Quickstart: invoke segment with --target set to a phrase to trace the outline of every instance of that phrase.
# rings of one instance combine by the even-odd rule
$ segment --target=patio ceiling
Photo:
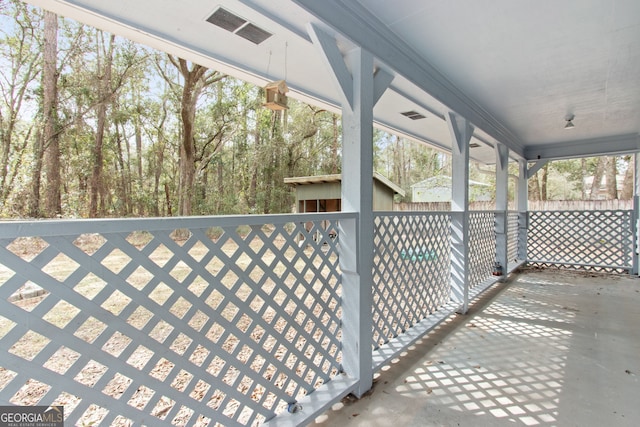
[[[640,145],[640,3],[636,0],[541,0],[537,1],[487,0],[425,1],[405,0],[134,0],[27,0],[30,3],[164,51],[170,52],[258,85],[286,78],[291,96],[339,112],[342,97],[318,46],[314,46],[309,31],[311,25],[330,37],[344,56],[358,45],[374,53],[376,67],[395,76],[373,111],[379,127],[449,151],[451,144],[445,114],[451,110],[469,119],[475,126],[471,158],[486,163],[495,163],[494,145],[499,142],[509,146],[512,157],[530,160],[636,152]],[[272,35],[258,44],[206,21],[220,6]],[[400,113],[414,111],[425,117],[415,121]],[[566,116],[575,116],[573,129],[564,130]]]

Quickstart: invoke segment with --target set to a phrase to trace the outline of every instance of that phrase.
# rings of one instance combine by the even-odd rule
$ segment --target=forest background
[[[291,213],[295,197],[292,188],[284,184],[285,177],[341,173],[341,122],[337,114],[289,99],[289,111],[277,112],[263,108],[263,89],[195,64],[25,4],[18,0],[0,0],[0,218],[113,217],[272,213]],[[529,182],[530,200],[630,199],[633,191],[632,156],[575,159],[548,163]],[[410,202],[410,186],[432,176],[451,174],[451,161],[446,153],[378,130],[374,132],[374,168],[407,191],[407,196],[397,202]],[[491,166],[472,164],[471,179],[493,184],[496,170]],[[517,166],[513,164],[511,173],[517,175]]]

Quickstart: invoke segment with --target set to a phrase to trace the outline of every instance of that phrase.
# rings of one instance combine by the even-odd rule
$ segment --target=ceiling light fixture
[[[564,125],[564,129],[572,129],[576,126],[573,123],[574,115],[570,115],[565,118],[566,122],[567,122],[565,126]]]

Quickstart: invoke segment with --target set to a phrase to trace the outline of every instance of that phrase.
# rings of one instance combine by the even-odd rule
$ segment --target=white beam
[[[458,88],[433,66],[414,52],[402,39],[358,2],[350,0],[293,0],[304,8],[363,48],[371,52],[375,52],[376,57],[420,88],[454,111],[465,117],[476,126],[498,141],[504,141],[518,156],[522,156],[524,151],[523,146],[518,137],[502,124],[486,110]]]
[[[536,162],[527,170],[527,171],[526,175],[528,180],[529,179],[534,176],[537,172],[538,171],[548,163],[548,160],[540,160]]]
[[[351,109],[353,107],[353,84],[352,77],[344,61],[343,56],[338,47],[334,38],[330,36],[313,24],[309,24],[308,28],[310,36],[315,46],[318,47],[330,69],[330,74],[337,85],[344,99]]]
[[[566,142],[560,142],[529,146],[524,149],[524,157],[530,161],[537,160],[548,160],[570,158],[602,156],[607,156],[634,153],[640,151],[640,135],[636,134],[623,135],[601,138],[577,140]]]
[[[380,99],[384,93],[390,86],[395,76],[388,72],[383,69],[379,68],[374,74],[374,97],[373,102],[374,106]]]

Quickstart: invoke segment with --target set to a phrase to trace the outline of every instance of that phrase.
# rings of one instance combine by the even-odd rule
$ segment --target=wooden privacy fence
[[[528,201],[528,211],[578,210],[582,211],[605,210],[629,210],[633,209],[633,200],[587,200],[565,201]],[[449,211],[451,208],[451,202],[416,202],[414,203],[394,203],[394,211]],[[495,202],[472,202],[468,205],[470,210],[491,210],[495,209]],[[515,210],[515,204],[511,201],[509,204],[509,210]]]

